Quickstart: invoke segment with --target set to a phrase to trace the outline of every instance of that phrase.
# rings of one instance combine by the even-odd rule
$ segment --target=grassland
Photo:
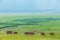
[[[36,16],[37,15],[33,16],[34,15],[30,16],[10,16],[0,17],[0,40],[60,40],[60,20],[59,16],[40,16],[42,15],[38,16],[40,15]],[[7,30],[16,31],[19,33],[17,34],[9,34],[11,35],[7,34],[6,35],[6,31],[9,31]],[[29,32],[27,31],[31,32],[38,31],[34,33],[36,34],[34,35],[25,35],[24,32]],[[40,33],[41,32],[45,32],[47,34],[45,36],[41,36]],[[56,34],[54,36],[50,36],[50,34],[48,33],[53,32]]]

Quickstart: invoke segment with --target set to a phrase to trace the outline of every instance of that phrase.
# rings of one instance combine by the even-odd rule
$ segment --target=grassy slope
[[[12,27],[8,27],[8,29],[6,30],[11,30],[15,31],[22,30],[18,32],[20,33],[16,35],[7,35],[3,33],[0,33],[1,34],[2,34],[0,37],[1,40],[9,40],[7,39],[13,40],[52,40],[50,39],[56,40],[60,40],[60,32],[57,30],[52,30],[52,32],[55,32],[56,36],[52,37],[48,35],[50,34],[46,33],[46,36],[44,37],[39,35],[39,33],[33,36],[27,36],[23,34],[23,32],[28,31],[36,30],[40,32],[43,31],[44,32],[51,32],[51,29],[59,29],[60,27],[60,22],[59,24],[60,20],[55,20],[57,21],[52,21],[44,22],[40,22],[36,23],[39,25],[29,25],[14,27],[16,26]],[[21,22],[13,21],[17,19],[23,20],[21,19],[28,19],[41,18],[59,18],[59,15],[58,17],[54,16],[42,16],[44,17],[40,16],[16,16],[12,17],[2,17],[0,18],[0,22],[7,23],[8,23],[8,25],[14,24],[18,24],[25,23],[27,22]],[[7,26],[5,25],[7,24],[2,24],[4,25],[0,25],[0,28],[3,27]],[[6,31],[4,28],[3,28],[0,30],[1,32],[1,30]],[[40,26],[40,24],[41,24],[41,25]],[[50,29],[50,30],[49,31],[49,29]],[[16,38],[17,39],[15,39],[15,38]]]

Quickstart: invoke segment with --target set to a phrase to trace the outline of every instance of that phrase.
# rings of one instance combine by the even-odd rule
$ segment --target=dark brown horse
[[[14,34],[18,34],[18,32],[14,32]]]
[[[51,32],[50,35],[53,36],[54,36],[54,33]]]
[[[12,31],[7,31],[7,34],[12,34]]]
[[[45,36],[45,33],[43,32],[40,33],[42,34],[40,35]]]
[[[34,35],[34,32],[25,32],[26,35]]]

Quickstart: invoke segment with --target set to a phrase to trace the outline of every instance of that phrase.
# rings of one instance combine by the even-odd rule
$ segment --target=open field
[[[37,15],[33,16],[34,15],[30,16],[10,16],[0,17],[0,40],[60,40],[60,17],[58,16],[38,16],[40,15],[36,16]],[[26,32],[34,32],[36,34],[32,35],[27,35],[23,34]],[[5,32],[9,31],[18,32],[18,34],[8,34]],[[39,33],[44,32],[45,34],[45,36],[43,36]],[[53,32],[54,34],[54,36],[51,36],[50,33]]]

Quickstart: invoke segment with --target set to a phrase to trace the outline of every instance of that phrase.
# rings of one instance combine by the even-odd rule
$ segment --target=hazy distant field
[[[60,17],[58,16],[52,16],[54,15],[50,16],[52,15],[48,16],[50,15],[44,16],[40,15],[39,17],[39,15],[35,16],[37,15],[33,16],[35,15],[30,16],[32,15],[29,15],[25,16],[0,16],[0,40],[60,40]],[[34,35],[25,35],[24,32],[33,32],[34,31],[38,31],[36,32],[35,33]],[[7,30],[11,31],[15,32],[14,31],[18,32],[18,34],[6,34],[6,31],[9,31]],[[40,33],[41,32],[45,32],[47,34],[45,36],[41,36]],[[48,33],[53,32],[56,34],[54,36],[50,36],[50,34]],[[8,26],[8,27],[7,28],[7,26]]]

